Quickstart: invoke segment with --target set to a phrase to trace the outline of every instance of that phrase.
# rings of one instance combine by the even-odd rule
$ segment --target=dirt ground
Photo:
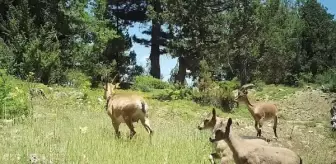
[[[335,94],[327,94],[317,90],[306,90],[302,91],[298,91],[291,95],[281,100],[270,100],[278,105],[279,109],[278,134],[279,137],[277,141],[271,138],[274,136],[273,131],[273,121],[269,121],[265,122],[262,131],[262,136],[272,139],[271,145],[286,147],[298,152],[303,159],[303,163],[318,163],[329,164],[336,161],[336,132],[331,132],[329,120],[330,120],[330,115],[329,111],[331,107],[331,101],[336,98]],[[239,128],[235,128],[235,132],[241,135],[257,136],[254,126],[254,121],[252,119],[239,119]]]

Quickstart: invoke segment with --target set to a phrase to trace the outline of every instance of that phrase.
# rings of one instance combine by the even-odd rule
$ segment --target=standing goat
[[[233,153],[233,157],[236,164],[302,164],[302,160],[300,156],[296,153],[289,149],[280,147],[275,147],[257,144],[252,142],[248,142],[230,132],[231,130],[230,128],[232,124],[232,120],[233,119],[229,118],[226,124],[220,123],[223,125],[221,126],[213,132],[213,136],[209,138],[209,141],[212,142],[223,140],[227,143]],[[224,161],[221,162],[224,164]]]
[[[216,152],[209,155],[209,159],[212,164],[216,163],[215,162],[214,159],[218,159],[220,158],[222,162],[226,162],[225,163],[233,160],[231,151],[227,144],[222,140],[217,141],[219,142],[214,142],[214,147]],[[224,118],[219,117],[216,115],[216,111],[213,107],[212,112],[211,112],[201,121],[197,128],[200,130],[208,129],[212,131],[212,132],[219,128],[226,122]],[[262,139],[258,138],[246,138],[247,142],[254,142],[258,144],[264,145],[268,145],[269,143]]]
[[[136,133],[134,129],[133,122],[137,122],[140,120],[142,124],[151,137],[153,133],[152,127],[151,129],[148,116],[148,104],[144,101],[143,97],[137,95],[117,94],[114,93],[114,89],[115,89],[117,85],[113,83],[116,77],[116,76],[112,79],[112,83],[106,82],[104,86],[104,97],[107,102],[106,107],[107,113],[111,119],[116,134],[119,139],[120,135],[119,126],[122,123],[126,123],[126,124],[130,130],[130,140]]]
[[[273,119],[274,122],[273,129],[275,137],[276,138],[278,138],[276,130],[277,129],[278,115],[277,117],[278,110],[277,106],[275,104],[267,102],[260,102],[251,104],[247,96],[248,93],[247,90],[240,90],[238,93],[238,95],[235,100],[235,101],[240,102],[242,102],[247,105],[248,109],[255,121],[255,128],[257,132],[257,137],[261,137],[261,129],[264,121],[267,121]]]
[[[331,122],[331,127],[333,131],[336,131],[336,100],[333,100],[332,102],[332,106],[330,110],[331,117],[330,124]]]

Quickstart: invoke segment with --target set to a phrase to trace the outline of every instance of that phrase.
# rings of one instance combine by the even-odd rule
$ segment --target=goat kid
[[[142,96],[135,95],[119,94],[115,94],[114,90],[117,86],[112,83],[106,83],[104,87],[104,92],[105,90],[104,96],[107,102],[106,107],[107,113],[111,119],[117,137],[120,138],[120,134],[119,127],[121,123],[126,123],[126,124],[130,130],[130,140],[136,133],[134,129],[133,122],[137,122],[140,120],[142,124],[151,137],[153,133],[148,116],[148,106]],[[115,77],[113,80],[114,81]]]
[[[210,163],[214,164],[215,163],[215,159],[221,159],[222,163],[224,162],[225,163],[233,160],[232,157],[232,153],[230,149],[226,143],[222,140],[212,143],[214,144],[215,153],[211,153],[209,156]],[[216,111],[213,107],[212,112],[211,112],[204,118],[202,120],[198,126],[196,127],[200,130],[204,130],[208,129],[212,131],[212,132],[217,129],[221,127],[220,126],[226,122],[224,118],[219,117],[216,115]],[[251,140],[252,142],[256,142],[263,145],[268,145],[269,143],[265,141],[266,139],[247,137],[246,136],[246,140]]]
[[[272,138],[278,138],[277,134],[277,130],[278,116],[277,117],[278,110],[277,106],[275,104],[267,102],[260,102],[251,104],[247,96],[248,93],[247,90],[242,90],[244,91],[239,91],[238,95],[235,99],[235,101],[242,102],[247,106],[250,113],[254,119],[255,123],[255,128],[257,132],[257,137],[261,137],[261,129],[265,120],[266,121],[273,119],[273,127],[274,135],[276,135]]]
[[[223,140],[227,143],[230,149],[233,153],[233,157],[236,164],[302,164],[302,160],[300,156],[291,150],[286,148],[269,146],[257,144],[258,143],[249,142],[231,133],[232,118],[229,118],[226,124],[221,123],[221,127],[214,131],[213,136],[209,138],[209,142],[214,142],[218,141]],[[223,164],[223,160],[222,163]]]

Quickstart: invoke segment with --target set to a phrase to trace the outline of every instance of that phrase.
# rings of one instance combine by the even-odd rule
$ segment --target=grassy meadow
[[[151,142],[141,123],[135,123],[136,136],[131,141],[127,137],[129,133],[128,128],[123,123],[120,127],[122,138],[116,140],[111,122],[104,108],[103,89],[87,90],[87,97],[84,101],[77,96],[82,92],[78,89],[54,86],[50,87],[39,85],[38,87],[43,88],[48,99],[37,97],[33,98],[29,109],[32,115],[26,118],[17,118],[13,120],[3,120],[0,125],[0,163],[100,163],[133,164],[139,163],[154,164],[192,164],[209,163],[208,156],[213,150],[208,139],[210,131],[200,131],[196,128],[202,117],[212,109],[208,106],[201,106],[191,101],[184,100],[160,101],[151,98],[151,93],[138,92],[138,94],[144,94],[150,107],[150,114],[151,124],[155,131]],[[251,92],[250,96],[253,101],[259,101],[266,99],[276,103],[280,109],[280,117],[278,127],[279,141],[271,141],[272,145],[287,147],[299,153],[305,164],[326,164],[336,160],[336,136],[330,132],[328,119],[330,106],[328,96],[316,90],[309,90],[276,86],[265,86],[263,90]],[[240,105],[239,109],[235,109],[233,113],[224,113],[217,109],[220,116],[227,117],[232,117],[240,124],[233,127],[233,131],[242,135],[256,135],[252,119],[244,105]],[[272,138],[272,121],[264,123],[263,130],[263,136]],[[119,91],[117,92],[133,92],[133,91]]]

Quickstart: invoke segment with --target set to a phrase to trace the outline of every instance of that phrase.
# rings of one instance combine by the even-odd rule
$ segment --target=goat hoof
[[[129,137],[131,140],[133,138],[136,133],[134,132],[132,132]]]
[[[118,139],[120,139],[121,136],[120,133],[116,133],[115,137]]]

